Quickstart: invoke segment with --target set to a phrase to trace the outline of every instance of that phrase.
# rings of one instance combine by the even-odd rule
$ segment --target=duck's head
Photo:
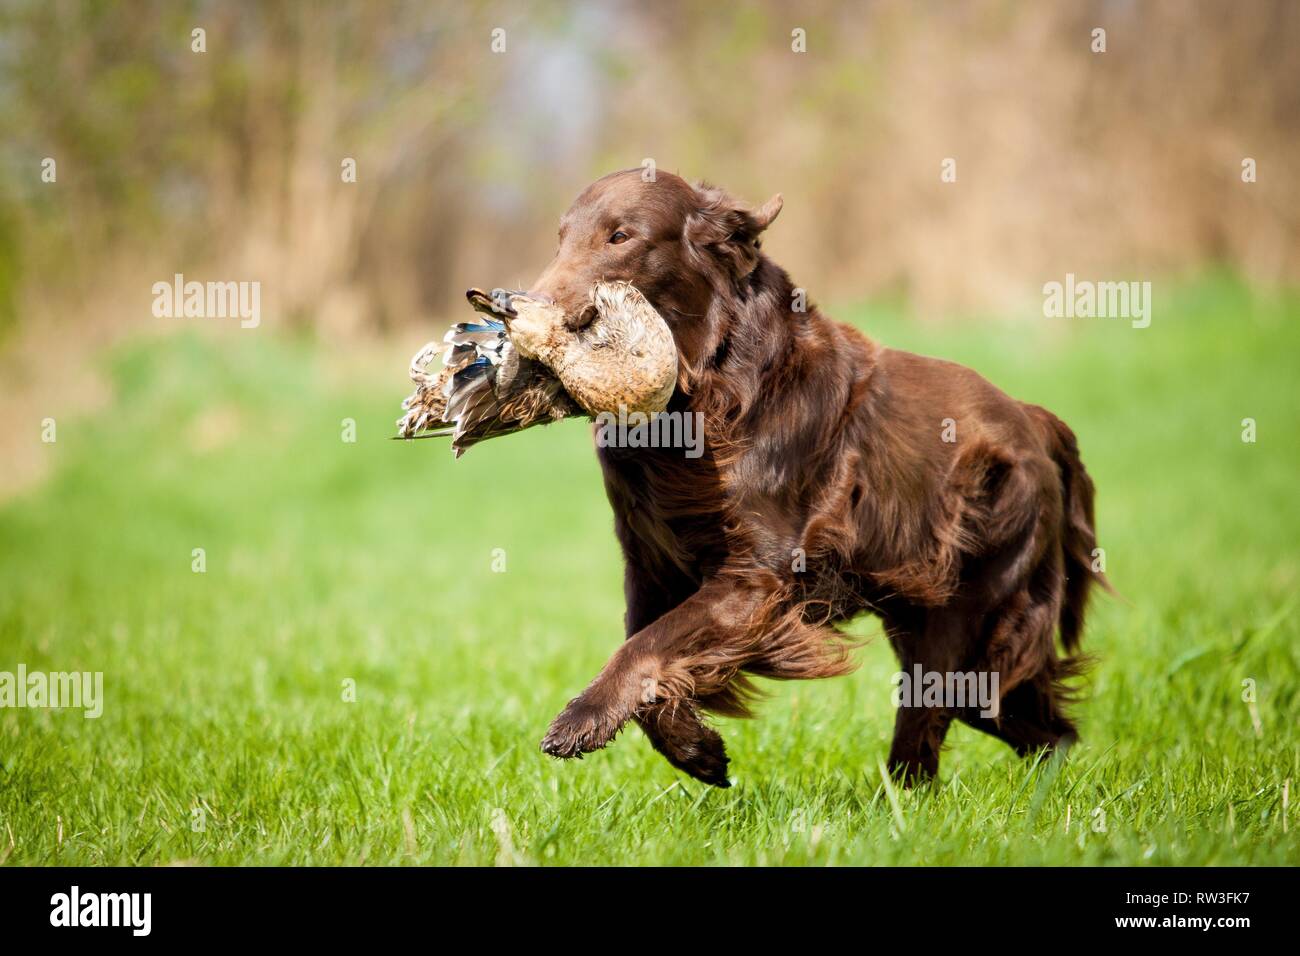
[[[678,355],[672,334],[664,319],[635,287],[625,282],[599,282],[589,289],[586,303],[569,312],[545,298],[530,293],[498,289],[489,294],[475,287],[467,291],[467,299],[476,311],[505,326],[511,342],[520,354],[548,365],[577,402],[591,413],[616,412],[622,407],[630,410],[657,411],[664,409],[676,384]]]

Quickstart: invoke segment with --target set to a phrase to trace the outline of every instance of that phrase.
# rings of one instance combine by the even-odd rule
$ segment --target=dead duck
[[[489,294],[475,288],[467,291],[467,300],[481,316],[480,320],[455,324],[440,343],[429,343],[412,358],[410,373],[417,389],[402,403],[406,413],[397,423],[399,438],[450,436],[454,455],[483,440],[572,416],[637,411],[650,414],[664,410],[677,383],[677,351],[665,321],[636,288],[626,282],[598,283],[591,291],[588,308],[577,316],[566,316],[562,309],[524,292],[498,289]],[[440,351],[444,367],[436,374],[428,372],[428,366]]]

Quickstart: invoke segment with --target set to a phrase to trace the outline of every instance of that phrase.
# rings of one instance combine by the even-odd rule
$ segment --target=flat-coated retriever
[[[889,765],[908,783],[937,772],[941,743],[954,717],[1001,739],[1023,754],[1073,741],[1076,728],[1064,712],[1090,584],[1105,580],[1094,567],[1093,489],[1070,429],[1046,409],[1011,399],[967,367],[886,348],[822,315],[760,249],[760,236],[782,209],[780,195],[752,210],[720,190],[661,172],[650,182],[637,168],[607,175],[586,189],[561,219],[558,252],[531,290],[578,315],[596,281],[625,280],[639,288],[669,323],[680,354],[679,380],[668,411],[702,415],[706,453],[692,458],[673,448],[599,447],[598,454],[625,561],[626,640],[591,684],[554,721],[541,746],[554,756],[571,757],[604,747],[631,718],[673,765],[703,781],[726,787],[727,756],[720,735],[701,718],[701,711],[745,716],[755,688],[746,675],[785,679],[831,677],[849,671],[851,643],[832,626],[865,610],[878,614],[905,673],[996,675],[995,716],[970,701],[907,701],[898,709]],[[1057,629],[1067,657],[1056,650]]]

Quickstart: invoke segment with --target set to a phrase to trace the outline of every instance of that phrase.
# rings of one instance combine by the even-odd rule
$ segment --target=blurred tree
[[[1300,4],[1259,0],[1246,13],[1231,1],[1009,5],[995,0],[924,6],[905,2],[718,5],[697,0],[610,4],[213,2],[208,0],[8,0],[0,17],[0,322],[39,315],[74,324],[107,309],[125,327],[142,317],[150,283],[173,272],[262,281],[269,319],[337,332],[389,330],[456,306],[466,284],[527,285],[550,254],[557,215],[593,176],[652,158],[661,168],[716,181],[754,202],[783,190],[788,205],[768,247],[820,297],[901,294],[923,310],[989,308],[1031,302],[1044,280],[1068,271],[1131,274],[1225,263],[1265,282],[1300,279],[1300,185],[1283,170],[1300,148]],[[58,183],[41,182],[42,158],[58,159]],[[1258,183],[1240,182],[1240,161],[1257,159]],[[1108,29],[1107,52],[1090,51],[1092,28]],[[956,158],[957,183],[940,183],[940,162]],[[191,50],[191,32],[205,30],[205,53]],[[355,160],[355,183],[341,177],[343,159]]]

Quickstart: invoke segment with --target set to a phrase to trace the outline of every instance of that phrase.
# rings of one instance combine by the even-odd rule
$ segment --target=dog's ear
[[[753,213],[760,232],[764,230],[777,218],[783,207],[783,196],[779,193],[774,195]]]
[[[696,189],[699,201],[696,209],[688,218],[684,232],[687,242],[698,251],[717,256],[736,277],[747,276],[757,266],[762,233],[777,217],[784,202],[778,193],[757,209],[751,209],[719,188],[702,185]]]

